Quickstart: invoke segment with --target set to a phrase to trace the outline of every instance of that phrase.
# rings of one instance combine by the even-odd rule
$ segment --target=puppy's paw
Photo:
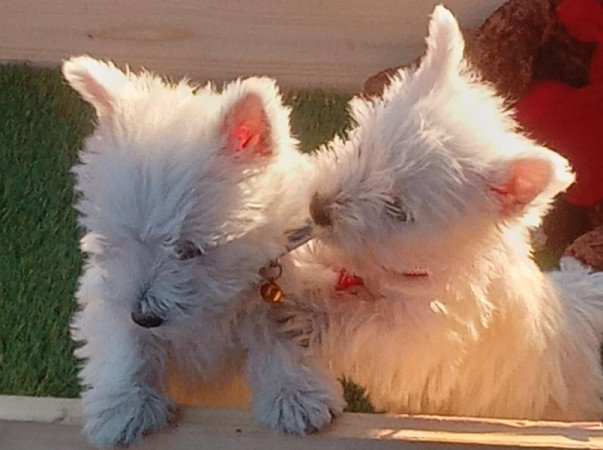
[[[145,435],[166,426],[173,420],[175,411],[169,400],[159,394],[153,389],[146,387],[135,387],[135,392],[119,393],[113,393],[104,397],[95,396],[94,401],[88,402],[86,423],[84,427],[84,433],[90,443],[99,448],[108,448],[139,443]]]
[[[326,387],[308,390],[298,389],[287,387],[277,392],[270,398],[259,399],[256,409],[260,420],[278,432],[303,435],[318,431],[326,426],[338,415],[343,411],[344,403],[342,397],[335,391]]]

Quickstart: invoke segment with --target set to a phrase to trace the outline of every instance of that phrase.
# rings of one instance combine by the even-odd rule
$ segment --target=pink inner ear
[[[490,187],[494,193],[496,193],[502,203],[504,213],[513,213],[519,211],[545,191],[551,180],[552,174],[552,169],[550,164],[546,159],[520,159],[512,162],[508,167],[506,180],[502,185]]]
[[[266,155],[271,153],[270,128],[263,103],[259,97],[255,94],[249,94],[235,104],[227,116],[225,120],[224,126],[227,139],[227,149],[233,152],[250,152]]]

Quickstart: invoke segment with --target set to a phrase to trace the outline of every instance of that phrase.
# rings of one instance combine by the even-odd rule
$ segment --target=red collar
[[[364,286],[364,281],[359,277],[353,274],[348,272],[345,268],[341,268],[339,272],[337,282],[335,288],[336,291],[344,291],[351,287],[358,286]]]

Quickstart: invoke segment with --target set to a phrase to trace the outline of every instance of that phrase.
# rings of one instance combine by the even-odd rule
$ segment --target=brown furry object
[[[513,102],[526,92],[532,82],[539,79],[552,79],[577,87],[585,85],[588,80],[588,67],[596,46],[579,42],[567,32],[556,16],[555,9],[560,0],[510,0],[496,11],[476,30],[465,30],[466,48],[466,55],[473,65],[479,69],[485,79],[493,84],[501,94]],[[400,68],[389,68],[374,75],[365,82],[363,96],[376,96],[381,95],[385,86],[389,83],[389,78]]]
[[[603,271],[603,201],[587,211],[586,218],[591,227],[591,230],[574,240],[574,242],[566,248],[565,255],[572,256],[585,264],[590,266],[599,271]]]
[[[483,24],[467,42],[466,54],[470,62],[479,69],[485,79],[494,84],[503,96],[513,98],[517,98],[526,92],[534,73],[534,61],[537,53],[544,43],[554,20],[554,15],[550,12],[549,0],[514,0],[503,5],[492,15]]]
[[[577,238],[565,251],[565,255],[574,257],[583,263],[599,271],[603,271],[603,226],[600,226]]]

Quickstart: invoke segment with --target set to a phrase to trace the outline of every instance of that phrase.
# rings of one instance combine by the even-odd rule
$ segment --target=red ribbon
[[[344,291],[351,287],[358,286],[364,286],[363,279],[353,274],[348,272],[344,267],[339,272],[337,283],[335,287],[335,291]]]

